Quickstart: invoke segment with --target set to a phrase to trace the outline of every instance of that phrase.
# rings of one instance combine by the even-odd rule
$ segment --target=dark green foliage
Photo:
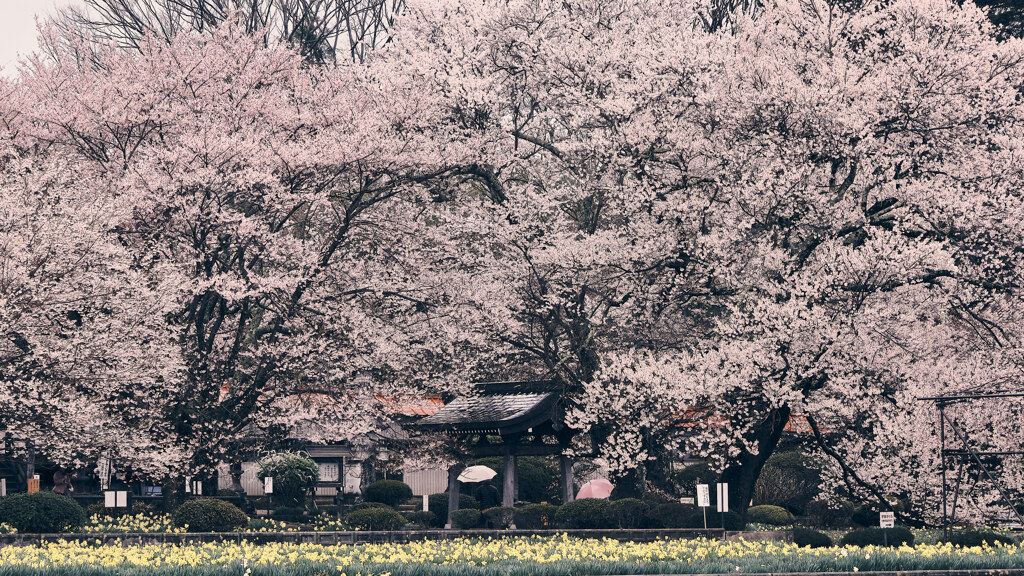
[[[436,516],[434,512],[430,511],[426,511],[418,510],[420,511],[411,512],[404,514],[408,521],[411,523],[425,528],[434,526],[436,522]]]
[[[808,528],[802,527],[793,527],[793,535],[794,543],[800,546],[808,546],[813,548],[826,547],[830,547],[834,544],[832,538],[826,534],[822,532]]]
[[[368,509],[375,508],[393,508],[393,506],[379,502],[364,501],[353,506],[352,510]]]
[[[306,518],[306,511],[304,507],[298,506],[282,506],[274,509],[271,514],[272,518],[279,521],[300,522]]]
[[[768,505],[760,505],[749,508],[747,512],[747,522],[765,524],[775,526],[782,526],[791,525],[794,520],[793,515],[786,509],[778,506]]]
[[[709,464],[705,462],[700,462],[685,467],[677,472],[673,476],[673,480],[679,490],[680,495],[690,497],[696,497],[696,484],[709,484],[714,482],[719,478],[718,474],[712,471]],[[716,497],[715,491],[712,489],[711,494],[712,500]]]
[[[54,533],[72,531],[83,526],[88,519],[82,507],[70,497],[48,491],[42,491],[31,494],[23,493],[14,494],[0,500],[0,523],[6,523],[22,533]]]
[[[157,507],[147,502],[141,502],[137,501],[132,504],[130,511],[127,507],[119,508],[106,508],[102,502],[90,504],[84,508],[87,517],[91,517],[95,515],[112,517],[115,518],[128,515],[137,515],[142,514],[153,515],[157,513]]]
[[[969,547],[982,546],[986,544],[993,547],[997,542],[1007,545],[1015,544],[1014,539],[1007,535],[997,533],[989,531],[969,530],[971,531],[954,532],[946,541],[961,547]]]
[[[650,508],[646,515],[645,527],[652,528],[682,528],[687,527],[689,519],[697,510],[694,506],[683,504],[676,502],[659,504]]]
[[[485,521],[486,527],[490,529],[497,529],[501,530],[508,529],[513,522],[515,509],[511,507],[494,507],[482,511]]]
[[[523,456],[517,458],[516,467],[518,479],[518,500],[528,502],[560,502],[559,489],[560,472],[557,463],[550,458],[535,456]],[[475,461],[473,465],[483,465],[495,470],[498,474],[491,482],[501,493],[503,485],[504,462],[502,457],[487,457]],[[471,494],[476,485],[469,484],[466,491]]]
[[[378,531],[397,530],[403,528],[407,522],[406,518],[392,508],[365,508],[350,512],[345,518],[345,524],[354,529],[366,531]]]
[[[609,501],[602,499],[587,498],[574,501],[560,506],[555,515],[555,523],[558,528],[579,529],[594,529],[609,528],[611,524],[608,514]]]
[[[607,512],[613,526],[625,529],[635,529],[643,527],[648,512],[650,508],[648,504],[638,499],[630,498],[626,498],[610,502]]]
[[[452,513],[452,527],[458,529],[470,529],[478,527],[481,517],[480,511],[476,509],[459,509]]]
[[[753,493],[753,501],[755,505],[774,505],[784,507],[798,514],[806,514],[806,507],[820,492],[820,475],[816,463],[798,450],[793,450],[776,453],[769,457],[760,474]]]
[[[279,452],[268,455],[259,461],[259,469],[257,475],[260,480],[269,477],[273,477],[273,491],[272,498],[275,503],[283,503],[289,506],[295,506],[304,505],[306,497],[311,491],[319,480],[319,467],[315,461],[300,454],[288,452]]]
[[[448,515],[448,493],[432,494],[428,498],[428,506],[430,511],[434,512],[435,516],[435,527],[442,527],[447,523]],[[469,495],[460,493],[459,504],[459,509],[479,509],[479,504],[476,499]]]
[[[724,529],[730,531],[736,531],[745,529],[745,523],[740,515],[734,512],[727,512],[723,514],[716,512],[714,508],[708,508],[706,516],[707,529],[722,529],[724,524]],[[692,513],[687,520],[684,528],[703,529],[705,525],[705,513],[698,508],[697,511]]]
[[[841,545],[860,546],[865,546],[869,545],[882,546],[885,544],[885,537],[883,529],[878,527],[872,528],[865,528],[854,530],[844,535],[841,541]],[[888,534],[888,546],[898,546],[905,543],[909,545],[913,544],[914,537],[910,530],[904,527],[895,527],[887,530]]]
[[[516,508],[514,514],[515,524],[518,529],[545,529],[554,528],[555,524],[554,519],[559,507],[551,504],[531,504],[520,508]]]
[[[862,505],[856,507],[851,514],[851,519],[854,525],[862,527],[877,527],[879,524],[879,509],[872,505]]]
[[[406,484],[397,480],[381,480],[367,485],[363,491],[363,496],[365,501],[382,503],[392,507],[396,507],[413,496],[412,489]]]
[[[175,510],[172,520],[177,527],[186,527],[191,532],[219,532],[234,531],[247,525],[249,520],[245,513],[236,506],[228,502],[214,498],[198,498],[185,502]]]
[[[851,526],[851,516],[854,509],[854,505],[848,501],[844,501],[834,504],[821,500],[813,500],[805,508],[804,517],[808,523],[817,526],[832,528],[844,528]]]

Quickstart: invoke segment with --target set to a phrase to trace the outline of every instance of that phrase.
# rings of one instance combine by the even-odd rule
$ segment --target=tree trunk
[[[730,510],[739,514],[745,516],[753,494],[754,487],[764,464],[774,451],[789,420],[791,410],[787,405],[770,411],[767,417],[754,432],[758,448],[758,454],[743,453],[722,472],[721,481],[728,484]]]

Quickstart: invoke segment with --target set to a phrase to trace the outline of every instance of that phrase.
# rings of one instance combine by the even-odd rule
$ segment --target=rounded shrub
[[[609,501],[602,499],[587,498],[577,500],[560,506],[555,515],[555,523],[558,528],[579,529],[595,529],[608,528],[610,524],[608,514]]]
[[[747,521],[753,523],[765,524],[773,526],[784,526],[791,525],[794,520],[793,516],[787,509],[777,506],[769,505],[751,506],[747,512]]]
[[[436,516],[434,512],[430,511],[426,511],[418,510],[420,511],[411,512],[404,514],[408,521],[408,522],[425,528],[434,526],[436,522]]]
[[[291,506],[304,506],[306,497],[319,481],[319,467],[315,461],[298,453],[290,452],[275,452],[259,460],[257,476],[261,481],[267,477],[273,477],[273,500]]]
[[[237,530],[248,525],[248,519],[246,514],[234,504],[215,498],[197,498],[185,502],[176,509],[171,520],[176,526],[184,528],[191,532],[224,532]]]
[[[804,527],[793,527],[793,540],[796,545],[801,546],[806,546],[814,548],[831,547],[833,543],[832,537],[822,532],[812,529]]]
[[[412,489],[406,484],[397,480],[381,480],[370,484],[364,488],[363,493],[364,501],[382,503],[392,507],[396,507],[413,496]]]
[[[356,510],[376,508],[393,508],[393,507],[383,503],[379,502],[374,502],[364,501],[353,506],[352,511]]]
[[[67,496],[47,491],[42,491],[30,494],[24,493],[14,494],[0,500],[0,523],[9,525],[22,533],[55,533],[72,531],[84,525],[87,520],[85,512],[79,504]]]
[[[358,530],[371,531],[378,531],[397,530],[403,528],[407,522],[406,518],[392,508],[365,508],[350,512],[345,518],[345,523],[350,527]]]
[[[479,510],[475,509],[459,509],[452,513],[452,522],[453,528],[460,529],[470,529],[475,528],[479,525],[481,514]]]
[[[484,517],[487,528],[501,530],[509,529],[513,522],[515,509],[511,507],[499,507],[490,508],[480,512]]]
[[[552,504],[530,504],[520,508],[516,508],[514,512],[515,525],[519,529],[524,529],[535,530],[553,528],[555,515],[559,507]]]
[[[645,527],[652,528],[683,528],[688,527],[689,518],[693,515],[696,510],[695,506],[675,502],[659,504],[650,508],[646,514]]]
[[[997,543],[1008,545],[1016,544],[1014,539],[1007,535],[989,531],[970,530],[952,533],[945,541],[957,546],[964,547],[973,547],[986,545],[993,546]]]
[[[624,529],[635,529],[640,528],[644,525],[650,506],[646,503],[638,499],[632,498],[623,498],[625,499],[616,500],[609,503],[607,512],[612,524],[616,527]]]
[[[885,545],[886,540],[886,536],[882,528],[877,527],[854,530],[844,535],[840,543],[845,546],[866,546],[870,545],[879,546]],[[903,544],[913,545],[914,537],[910,530],[904,527],[896,527],[888,529],[887,542],[890,547],[899,546]]]
[[[272,511],[271,516],[273,519],[281,521],[300,522],[306,518],[306,509],[302,506],[282,506],[276,508]]]
[[[439,493],[428,496],[428,506],[430,511],[434,512],[435,516],[435,527],[442,527],[447,523],[448,515],[448,493]],[[466,494],[460,494],[459,501],[459,509],[479,509],[479,502],[473,497]]]

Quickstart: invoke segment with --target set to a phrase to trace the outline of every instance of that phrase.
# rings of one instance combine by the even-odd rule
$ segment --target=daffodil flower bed
[[[982,570],[1024,568],[1024,553],[1019,546],[958,548],[948,544],[893,548],[863,547],[802,548],[791,544],[770,541],[664,540],[643,544],[562,536],[545,538],[460,539],[396,544],[345,545],[221,543],[177,545],[107,546],[65,541],[29,546],[0,548],[0,576],[78,575],[111,576],[162,574],[177,576],[207,575],[338,576],[344,575],[439,576],[547,576],[678,573],[683,574],[838,571],[842,572],[914,570]]]
[[[84,533],[111,533],[115,534],[126,533],[183,533],[188,532],[186,528],[175,526],[170,515],[152,515],[141,514],[117,517],[93,515],[88,523],[79,530]],[[265,532],[291,532],[299,530],[275,519],[252,519],[248,526],[240,531],[245,532],[260,533]],[[0,533],[3,533],[3,525],[0,525]]]

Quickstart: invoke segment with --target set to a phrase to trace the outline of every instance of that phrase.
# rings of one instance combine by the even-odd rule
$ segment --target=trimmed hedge
[[[374,502],[364,501],[353,506],[351,511],[366,509],[372,509],[389,508],[393,509],[393,507],[383,503],[379,502]]]
[[[685,528],[689,527],[689,519],[698,510],[693,506],[675,502],[670,502],[656,505],[650,508],[646,515],[646,527],[651,528]]]
[[[885,545],[886,537],[882,528],[877,527],[854,530],[844,535],[841,541],[841,545],[858,546],[866,546],[870,545],[879,546]],[[888,529],[887,539],[889,547],[899,546],[903,544],[913,545],[914,537],[910,530],[904,527],[895,527]]]
[[[470,529],[478,527],[481,517],[480,511],[475,509],[459,509],[452,513],[452,527],[458,529]]]
[[[345,522],[348,526],[359,530],[374,531],[378,531],[397,530],[403,528],[407,522],[406,518],[392,508],[365,508],[350,512],[345,518]]]
[[[830,547],[834,544],[830,536],[822,532],[808,528],[802,527],[793,527],[793,540],[796,545],[801,546],[808,546],[813,548]]]
[[[248,525],[249,518],[243,511],[236,506],[228,502],[214,498],[198,498],[185,502],[176,509],[172,518],[173,523],[179,527],[186,527],[191,532],[225,532],[237,530]]]
[[[363,493],[364,501],[382,503],[392,507],[396,507],[413,496],[412,488],[401,481],[395,480],[381,480],[370,484],[364,488]]]
[[[418,511],[406,513],[404,515],[410,523],[426,528],[434,525],[436,521],[436,516],[434,512],[418,510]]]
[[[511,507],[497,507],[493,507],[480,512],[484,517],[487,528],[503,530],[508,529],[513,522],[515,509]]]
[[[747,518],[748,522],[764,524],[775,526],[782,526],[791,525],[794,521],[793,515],[786,509],[778,506],[768,505],[760,505],[749,508],[747,512]]]
[[[544,529],[553,528],[555,524],[554,519],[559,507],[551,504],[530,504],[520,508],[516,508],[514,512],[515,523],[518,529]]]
[[[283,506],[275,508],[270,515],[273,519],[283,521],[300,522],[306,518],[306,511],[304,507],[300,506]]]
[[[14,494],[0,500],[0,523],[8,524],[23,533],[56,533],[74,530],[84,525],[88,519],[82,507],[70,497],[48,491],[42,491],[31,494],[23,493]]]
[[[952,533],[950,537],[944,540],[956,546],[965,547],[971,547],[987,545],[993,546],[997,543],[1008,545],[1016,544],[1014,539],[1009,536],[990,531],[984,531],[972,530]]]
[[[597,529],[606,528],[610,525],[608,513],[609,502],[603,499],[587,498],[574,501],[560,506],[555,515],[555,523],[559,528],[578,529]]]
[[[447,522],[448,516],[448,493],[439,493],[428,496],[428,506],[430,511],[434,512],[435,516],[435,527],[444,527]],[[459,509],[479,509],[479,503],[475,498],[467,494],[460,494],[459,501]]]
[[[608,506],[607,512],[612,524],[616,527],[624,529],[638,529],[645,525],[650,507],[647,503],[635,498],[625,498],[610,502]]]

